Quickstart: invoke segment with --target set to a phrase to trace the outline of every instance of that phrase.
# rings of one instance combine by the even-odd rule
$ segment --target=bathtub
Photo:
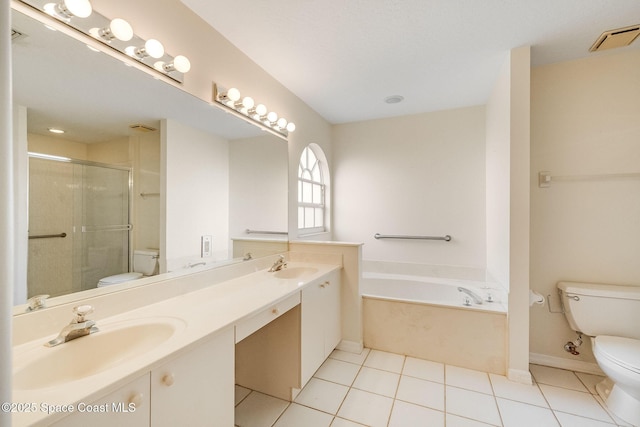
[[[402,354],[414,357],[502,375],[506,374],[507,352],[507,322],[506,297],[500,289],[488,288],[485,283],[480,281],[374,272],[364,272],[360,284],[363,312],[364,346],[370,348]],[[468,299],[464,293],[458,291],[458,287],[464,287],[485,298],[490,294],[495,301],[467,306]]]
[[[416,303],[420,303],[477,310],[506,313],[506,305],[502,302],[507,300],[502,290],[488,286],[485,282],[448,278],[369,272],[364,272],[360,284],[360,294],[364,297]],[[477,304],[466,294],[457,290],[460,287],[467,289],[479,296],[484,300],[482,304]],[[487,298],[494,302],[486,302]]]

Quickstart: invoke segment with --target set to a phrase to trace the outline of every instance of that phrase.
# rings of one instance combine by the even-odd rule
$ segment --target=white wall
[[[230,256],[228,228],[229,220],[229,156],[228,141],[189,127],[174,120],[163,120],[161,124],[161,227],[160,249],[166,258],[166,266],[161,265],[161,272],[178,270],[185,267],[190,263],[201,262],[201,236],[210,234],[213,238],[212,257],[203,260],[207,262],[226,259]]]
[[[333,126],[334,146],[333,188],[334,194],[334,237],[338,240],[364,242],[363,259],[474,267],[485,268],[485,110],[483,105],[458,109]],[[375,233],[402,235],[452,235],[452,242],[416,240],[377,240],[373,237]]]
[[[288,212],[288,156],[287,143],[279,138],[268,135],[259,137],[234,140],[229,142],[229,152],[230,174],[229,178],[230,190],[230,217],[229,233],[231,237],[257,237],[254,235],[246,236],[245,229],[265,231],[287,232],[288,226],[287,216]],[[286,239],[286,235],[272,235],[266,237]]]
[[[159,241],[160,219],[160,167],[161,163],[160,154],[160,132],[156,131],[148,133],[138,133],[130,136],[129,141],[134,174],[133,183],[133,198],[132,211],[134,228],[133,233],[133,249],[157,249],[161,246]],[[144,197],[140,196],[141,193],[156,194]]]
[[[16,247],[15,254],[16,278],[13,291],[14,304],[26,303],[28,293],[27,282],[28,239],[29,225],[29,220],[28,215],[22,215],[23,212],[28,212],[28,159],[27,148],[28,144],[27,127],[27,108],[22,106],[13,106],[13,141],[15,165],[22,165],[15,168],[14,172],[18,178],[15,180],[16,190],[14,197],[14,203],[16,207],[16,215],[14,227],[16,231]]]
[[[487,105],[487,276],[509,291],[508,307],[508,377],[513,380],[526,383],[532,382],[529,371],[529,318],[528,314],[529,268],[529,206],[530,118],[530,48],[525,46],[511,50],[499,75]]]
[[[509,286],[509,249],[510,173],[510,155],[511,151],[510,142],[510,114],[511,66],[510,54],[501,69],[486,107],[486,227],[487,235],[486,262],[487,276],[489,280],[498,284],[508,290]]]
[[[589,177],[593,175],[640,172],[640,54],[637,50],[596,56],[591,58],[533,68],[532,74],[531,227],[531,288],[545,295],[550,294],[553,310],[559,309],[555,283],[562,280],[640,285],[640,177],[625,179],[586,179],[552,182],[549,188],[538,188],[537,172],[550,171],[552,175]],[[562,314],[552,314],[542,307],[534,307],[531,312],[531,351],[541,362],[564,365],[579,362],[593,362],[589,340],[580,348],[581,356],[573,356],[563,350],[564,343],[575,338]]]

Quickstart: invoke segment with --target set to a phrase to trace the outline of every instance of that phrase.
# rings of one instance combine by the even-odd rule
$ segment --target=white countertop
[[[119,363],[114,367],[84,378],[50,387],[31,390],[13,390],[12,404],[36,404],[37,411],[29,413],[13,413],[13,425],[18,426],[46,424],[63,417],[66,413],[48,415],[41,410],[42,405],[65,405],[93,401],[119,388],[138,376],[163,364],[167,359],[184,351],[201,341],[263,310],[269,306],[298,292],[306,286],[317,281],[342,266],[331,264],[321,264],[305,262],[288,262],[288,268],[311,267],[318,270],[297,279],[279,279],[272,273],[262,270],[120,314],[98,321],[97,326],[105,332],[118,327],[123,322],[134,322],[139,319],[176,318],[184,322],[184,327],[167,340],[150,351]],[[44,343],[54,338],[55,334],[14,347],[14,373],[45,351],[50,352],[69,344],[64,344],[51,348],[44,347]],[[78,340],[92,339],[89,335]]]

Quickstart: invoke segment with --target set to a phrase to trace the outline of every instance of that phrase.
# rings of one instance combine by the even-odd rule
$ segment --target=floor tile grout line
[[[582,391],[550,384],[542,383],[537,382],[540,384],[551,387],[558,388],[564,390],[576,392],[587,394],[593,398],[597,403],[601,409],[603,409],[613,424],[614,425],[618,425],[617,421],[613,417],[609,411],[598,398],[600,395],[595,395],[591,393],[585,385],[587,389],[586,393]],[[610,422],[602,420],[595,418],[587,417],[583,415],[575,413],[554,409],[551,405],[546,396],[540,387],[539,387],[542,394],[551,409],[554,413],[555,417],[555,411],[579,417],[602,422],[608,423]],[[575,371],[569,371],[576,375]]]
[[[501,426],[504,426],[504,419],[502,413],[498,404],[497,397],[495,393],[495,389],[493,385],[493,381],[491,380],[491,376],[487,373],[486,372],[486,376],[489,382],[489,385],[492,393],[494,405],[495,405],[500,421]]]
[[[402,373],[404,370],[406,363],[407,357],[408,356],[404,355],[403,356],[402,366],[400,370],[400,374],[398,375],[398,379],[396,384],[395,391],[392,402],[390,411],[388,416],[387,423],[387,427],[389,427],[389,426],[393,412],[397,399],[397,395],[399,390],[399,386],[402,378]]]
[[[243,401],[245,401],[250,394],[254,392],[252,391],[254,390],[248,389],[246,387],[242,387],[250,391],[246,394],[238,403],[234,405],[234,408],[238,407]]]
[[[358,371],[351,382],[351,384],[348,388],[347,392],[341,402],[337,409],[335,414],[334,415],[334,420],[336,416],[337,417],[339,412],[347,398],[347,397],[352,389],[353,384],[354,384],[356,379],[364,366],[364,363],[371,353],[371,351],[369,351],[359,368]],[[347,420],[349,419],[345,418],[343,418]],[[348,421],[352,421],[354,420],[350,420]]]
[[[582,415],[580,415],[569,412],[558,410],[551,410],[554,412],[554,416],[556,412],[573,416],[589,420],[612,425],[613,426],[624,426],[628,424],[618,424],[614,419],[610,422],[601,420],[601,419],[594,418]]]
[[[274,427],[280,419],[289,408],[294,402],[292,401],[291,400],[285,408],[271,425],[271,427]]]

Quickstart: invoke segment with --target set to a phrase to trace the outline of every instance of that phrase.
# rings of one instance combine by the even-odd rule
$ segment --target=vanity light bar
[[[213,83],[213,100],[217,103],[237,113],[242,117],[248,119],[253,123],[266,130],[286,138],[290,132],[293,132],[296,128],[295,124],[282,117],[278,117],[277,113],[273,111],[269,112],[267,108],[264,104],[256,104],[253,98],[248,96],[242,97],[238,88],[231,88],[226,90]]]
[[[128,22],[120,18],[110,19],[93,10],[89,0],[19,0],[19,1],[40,12],[57,20],[64,24],[89,36],[107,46],[133,59],[155,71],[177,82],[182,83],[185,75],[191,67],[190,61],[183,55],[172,56],[167,54],[162,43],[154,39],[145,40],[135,35],[131,26]]]

